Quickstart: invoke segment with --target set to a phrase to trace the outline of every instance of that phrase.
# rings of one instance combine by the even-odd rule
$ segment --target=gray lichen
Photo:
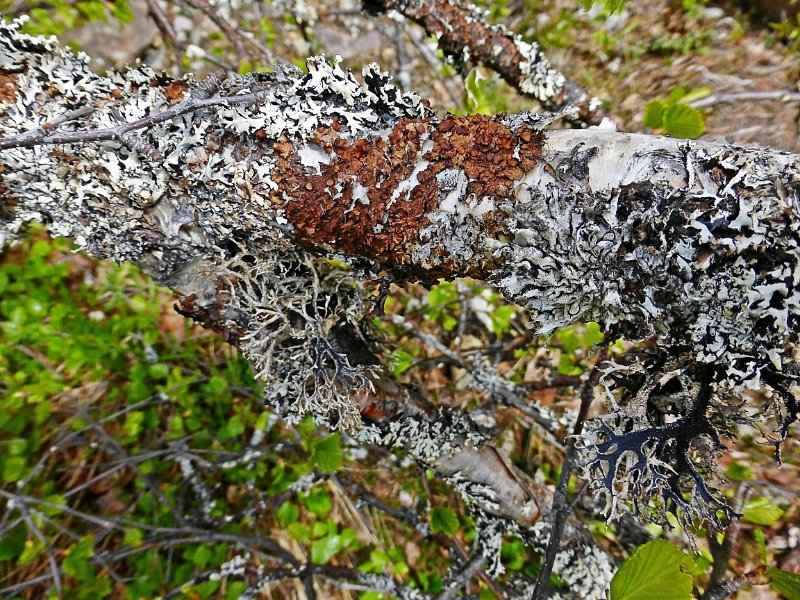
[[[339,251],[345,243],[335,228],[322,240],[309,235],[331,224],[330,213],[304,226],[312,242],[301,248],[287,209],[329,201],[346,230],[358,213],[375,219],[358,234],[376,241],[400,221],[387,269],[424,275],[478,274],[529,311],[542,334],[576,321],[599,321],[613,336],[656,339],[653,351],[607,372],[612,413],[587,423],[579,443],[586,476],[611,517],[628,501],[641,512],[652,499],[685,515],[714,521],[721,502],[706,479],[713,476],[711,458],[733,421],[749,419],[742,403],[729,400],[748,389],[770,388],[773,400],[759,409],[776,417],[776,440],[785,437],[800,408],[793,390],[798,325],[800,157],[778,151],[623,134],[602,130],[546,131],[550,118],[435,118],[414,94],[401,94],[374,65],[363,70],[363,84],[335,60],[309,59],[307,75],[288,68],[273,73],[174,81],[144,66],[100,76],[89,70],[86,57],[61,48],[53,41],[19,34],[19,23],[0,23],[0,135],[6,138],[39,129],[64,133],[113,128],[142,119],[153,121],[103,142],[14,146],[0,153],[0,246],[19,235],[28,221],[39,220],[98,258],[133,261],[181,295],[183,311],[234,337],[268,386],[269,397],[282,413],[312,412],[319,421],[355,430],[360,421],[352,397],[368,389],[373,365],[356,357],[347,343],[367,314],[359,270],[382,252],[364,243],[366,262]],[[381,429],[365,428],[364,440],[407,448],[414,459],[437,468],[482,511],[491,514],[502,508],[490,478],[466,477],[466,454],[484,442],[465,418],[443,413],[433,419],[408,417]],[[311,180],[340,159],[337,148],[357,149],[380,166],[393,149],[387,141],[398,140],[417,156],[404,177],[393,182],[394,173],[355,172],[316,191]],[[325,251],[351,261],[350,271],[324,259]],[[318,143],[321,130],[335,139],[326,149]],[[499,390],[496,381],[483,380],[484,387]],[[508,171],[521,172],[500,186]],[[300,204],[301,189],[314,196]],[[358,177],[374,177],[371,188]],[[535,505],[521,503],[533,515]]]
[[[356,389],[368,387],[367,366],[353,366],[333,331],[363,319],[365,308],[359,282],[348,274],[292,245],[290,228],[274,198],[278,187],[271,175],[276,163],[267,140],[289,140],[300,145],[316,129],[337,119],[344,137],[386,126],[403,116],[418,116],[425,110],[415,96],[398,92],[374,64],[365,68],[363,85],[349,72],[321,57],[309,59],[309,72],[279,70],[276,74],[241,77],[215,74],[205,81],[172,82],[145,66],[101,76],[89,70],[87,57],[60,47],[54,40],[23,35],[18,22],[0,24],[0,67],[17,93],[13,99],[0,101],[0,136],[12,136],[62,120],[58,132],[102,129],[136,121],[191,101],[207,101],[209,106],[128,134],[128,139],[58,146],[41,145],[5,149],[0,157],[3,191],[13,207],[0,215],[0,247],[19,234],[30,220],[44,221],[53,234],[72,238],[80,248],[99,258],[133,262],[189,300],[194,309],[217,314],[217,326],[240,334],[241,347],[267,385],[269,398],[287,414],[313,414],[321,421],[351,429],[361,422],[351,396]],[[63,118],[85,105],[92,107],[91,113],[69,121]],[[245,95],[255,96],[248,102],[237,101]]]

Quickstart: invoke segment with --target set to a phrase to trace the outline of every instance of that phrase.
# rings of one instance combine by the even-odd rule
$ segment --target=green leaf
[[[510,325],[512,320],[516,315],[516,308],[509,305],[503,305],[493,309],[489,316],[492,324],[492,332],[498,335],[502,335],[510,330]]]
[[[440,307],[455,302],[459,300],[459,294],[455,283],[445,281],[433,286],[429,292],[428,297],[428,305],[432,307]]]
[[[309,492],[309,494],[303,498],[303,503],[306,507],[306,508],[319,517],[326,515],[331,510],[331,500],[329,494],[324,489],[316,488]]]
[[[323,472],[334,472],[342,467],[343,457],[341,447],[341,441],[338,434],[332,434],[317,442],[312,453],[311,462]]]
[[[207,544],[202,544],[196,548],[192,554],[191,559],[194,564],[200,568],[204,568],[212,557],[212,552]]]
[[[157,363],[149,366],[149,373],[152,378],[161,380],[166,378],[169,374],[169,365],[161,363]]]
[[[612,14],[621,11],[625,3],[625,0],[578,0],[585,10],[589,10],[593,5],[599,1],[608,12]]]
[[[243,596],[247,590],[248,586],[247,583],[240,581],[228,581],[226,585],[225,600],[236,600]]]
[[[124,530],[123,544],[130,547],[134,548],[138,548],[142,545],[143,541],[143,534],[142,530],[134,527],[129,527]]]
[[[297,521],[299,514],[299,510],[295,504],[287,501],[283,503],[277,512],[276,515],[281,524],[285,527]]]
[[[71,546],[63,562],[64,573],[81,581],[89,581],[93,579],[95,574],[93,567],[89,564],[89,560],[94,554],[93,543],[94,545],[94,539],[92,535],[87,535]]]
[[[35,560],[44,550],[44,544],[37,540],[27,540],[24,545],[24,549],[17,562],[18,565],[23,566]]]
[[[25,539],[21,536],[9,536],[11,535],[0,538],[0,561],[5,561],[20,555],[25,548]]]
[[[758,544],[762,560],[762,564],[766,565],[768,561],[766,546],[765,537],[763,531],[760,529],[755,529],[753,533],[756,540]]]
[[[686,90],[682,87],[675,87],[670,93],[667,97],[665,101],[666,105],[672,105],[682,101],[687,94]]]
[[[228,439],[241,436],[245,430],[245,426],[240,416],[238,415],[233,415],[217,432],[217,436],[221,439]]]
[[[135,15],[125,0],[117,0],[111,5],[110,9],[113,15],[122,23],[130,23],[134,21]]]
[[[646,105],[643,118],[643,125],[652,129],[659,129],[663,127],[663,117],[666,106],[665,101],[658,99],[656,99],[651,101]]]
[[[285,528],[293,538],[300,542],[307,542],[311,537],[311,532],[307,525],[297,522],[289,525]]]
[[[266,430],[269,423],[270,413],[269,411],[264,411],[258,417],[255,425],[255,429],[260,431]]]
[[[640,547],[621,565],[611,582],[610,594],[611,600],[692,600],[692,577],[686,572],[692,570],[693,566],[692,558],[670,543],[662,540],[654,540]]]
[[[57,494],[50,494],[52,495],[45,496],[44,500],[51,505],[42,505],[41,509],[43,513],[49,516],[55,516],[61,512],[61,508],[52,505],[66,505],[67,503],[66,499],[62,496]]]
[[[704,121],[700,112],[696,109],[685,104],[675,104],[666,109],[663,116],[664,129],[668,134],[678,138],[687,139],[692,139],[700,136],[704,131]]]
[[[132,411],[127,414],[126,419],[123,425],[123,431],[126,436],[130,438],[133,438],[137,436],[141,430],[145,415],[143,411]]]
[[[583,338],[582,343],[587,346],[591,347],[601,342],[605,339],[605,334],[598,323],[594,322],[588,322],[586,326],[586,332]]]
[[[412,367],[414,359],[413,355],[402,348],[399,348],[391,354],[389,361],[390,366],[394,375],[399,377],[399,376]]]
[[[86,2],[77,2],[76,7],[83,16],[90,22],[98,21],[107,22],[108,20],[103,3],[95,1],[90,1]]]
[[[745,505],[743,511],[743,519],[754,524],[769,526],[777,522],[783,514],[782,510],[765,497],[760,497],[749,500]]]
[[[459,524],[457,516],[452,509],[445,507],[438,507],[431,511],[430,521],[431,531],[434,533],[442,532],[448,535],[455,535],[458,530]]]
[[[706,97],[712,94],[711,88],[705,87],[699,87],[701,88],[696,88],[686,93],[681,97],[680,102],[686,104],[690,104],[695,101]]]
[[[342,546],[340,535],[332,535],[312,542],[311,557],[312,563],[319,565],[327,563],[335,554],[339,552]]]
[[[728,467],[725,474],[727,478],[736,481],[748,481],[754,479],[754,476],[751,468],[747,465],[738,461],[732,461]]]
[[[792,573],[773,567],[769,567],[767,573],[771,580],[770,586],[775,590],[781,594],[788,600],[800,600],[800,575]]]
[[[24,457],[7,457],[2,463],[2,479],[8,482],[15,482],[21,480],[24,476],[27,469],[27,464]]]

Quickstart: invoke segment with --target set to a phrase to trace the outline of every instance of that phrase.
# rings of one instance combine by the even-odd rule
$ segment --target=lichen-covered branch
[[[436,36],[440,49],[459,67],[471,64],[481,64],[495,71],[509,84],[519,91],[539,101],[546,110],[557,111],[572,106],[578,109],[577,121],[584,124],[597,124],[602,120],[604,113],[600,100],[592,96],[578,84],[554,69],[535,42],[527,42],[501,25],[489,25],[482,11],[473,5],[455,3],[448,0],[366,0],[362,3],[367,11],[374,12],[394,10],[423,27],[427,33]]]
[[[212,85],[171,79],[142,66],[102,77],[90,71],[85,60],[47,40],[21,35],[16,24],[2,24],[0,36],[0,245],[17,236],[31,220],[41,221],[98,258],[132,261],[181,296],[180,310],[221,331],[238,344],[266,384],[270,403],[286,414],[313,413],[318,421],[355,431],[362,422],[354,397],[369,396],[382,373],[359,328],[368,312],[361,281],[379,271],[403,280],[469,275],[490,282],[509,299],[527,307],[542,334],[578,321],[598,321],[614,336],[655,339],[652,347],[602,368],[612,413],[587,423],[577,443],[586,478],[611,517],[628,501],[644,515],[655,498],[666,508],[715,523],[721,500],[713,489],[713,456],[734,422],[775,417],[775,443],[787,435],[800,410],[793,389],[798,322],[800,157],[787,152],[619,133],[602,129],[548,130],[557,115],[436,117],[416,95],[400,93],[374,64],[363,69],[362,80],[323,58],[310,58],[308,74],[285,68],[271,74],[219,77]],[[460,478],[480,513],[497,516],[505,510],[528,511],[509,518],[533,524],[543,506],[520,485],[521,500],[509,508],[484,490],[499,486],[506,494],[518,475],[475,436],[467,420],[441,412],[435,419],[401,411],[384,427],[365,426],[362,433],[372,441],[401,446],[452,481]],[[772,397],[754,412],[736,396],[744,389],[767,387]],[[102,132],[144,120],[149,124],[109,138]],[[491,475],[478,465],[495,465]]]

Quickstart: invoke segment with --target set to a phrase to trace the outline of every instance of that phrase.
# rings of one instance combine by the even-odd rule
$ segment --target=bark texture
[[[528,42],[501,25],[489,25],[486,17],[475,5],[454,3],[447,0],[364,0],[363,5],[367,11],[396,11],[424,28],[428,34],[436,36],[440,49],[459,69],[474,64],[481,64],[497,72],[509,85],[540,102],[546,110],[557,111],[569,107],[575,108],[575,114],[570,114],[570,120],[583,125],[600,123],[605,113],[600,100],[592,96],[576,82],[569,79],[552,67],[535,42]]]
[[[362,440],[406,448],[416,459],[450,479],[475,506],[496,546],[508,519],[533,530],[544,505],[506,459],[475,433],[467,417],[359,407],[353,397],[369,397],[383,373],[358,328],[368,312],[361,281],[380,270],[401,279],[470,276],[489,281],[511,300],[529,308],[542,334],[579,321],[598,321],[613,335],[655,341],[624,364],[607,363],[603,374],[612,412],[587,424],[578,442],[586,475],[609,516],[618,516],[623,499],[647,516],[646,503],[654,498],[688,518],[699,516],[715,523],[722,503],[706,479],[713,476],[713,456],[732,421],[749,419],[742,400],[728,401],[746,388],[771,387],[772,400],[758,410],[774,415],[778,443],[800,411],[791,389],[798,329],[800,157],[787,152],[619,133],[605,129],[549,130],[560,114],[438,118],[416,95],[399,92],[375,65],[364,68],[362,81],[323,58],[309,59],[307,75],[287,68],[270,75],[213,76],[203,82],[173,80],[144,66],[102,77],[90,72],[84,57],[59,48],[54,41],[21,35],[16,24],[0,24],[0,244],[10,241],[35,219],[99,258],[133,262],[181,296],[180,311],[222,332],[242,349],[266,384],[270,403],[285,414],[313,413],[319,422],[356,431],[367,414]],[[592,562],[583,597],[602,597],[610,575],[609,565]]]

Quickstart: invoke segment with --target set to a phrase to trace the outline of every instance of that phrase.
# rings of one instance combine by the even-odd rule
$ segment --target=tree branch
[[[462,67],[472,63],[479,63],[495,71],[510,85],[519,91],[539,101],[546,110],[557,111],[574,105],[578,110],[577,121],[585,125],[599,124],[605,114],[599,99],[592,97],[579,85],[551,67],[547,59],[535,43],[529,43],[500,25],[489,25],[478,8],[473,5],[456,4],[447,0],[363,0],[364,7],[369,12],[396,11],[419,25],[430,35],[436,36],[440,48],[457,66]]]

